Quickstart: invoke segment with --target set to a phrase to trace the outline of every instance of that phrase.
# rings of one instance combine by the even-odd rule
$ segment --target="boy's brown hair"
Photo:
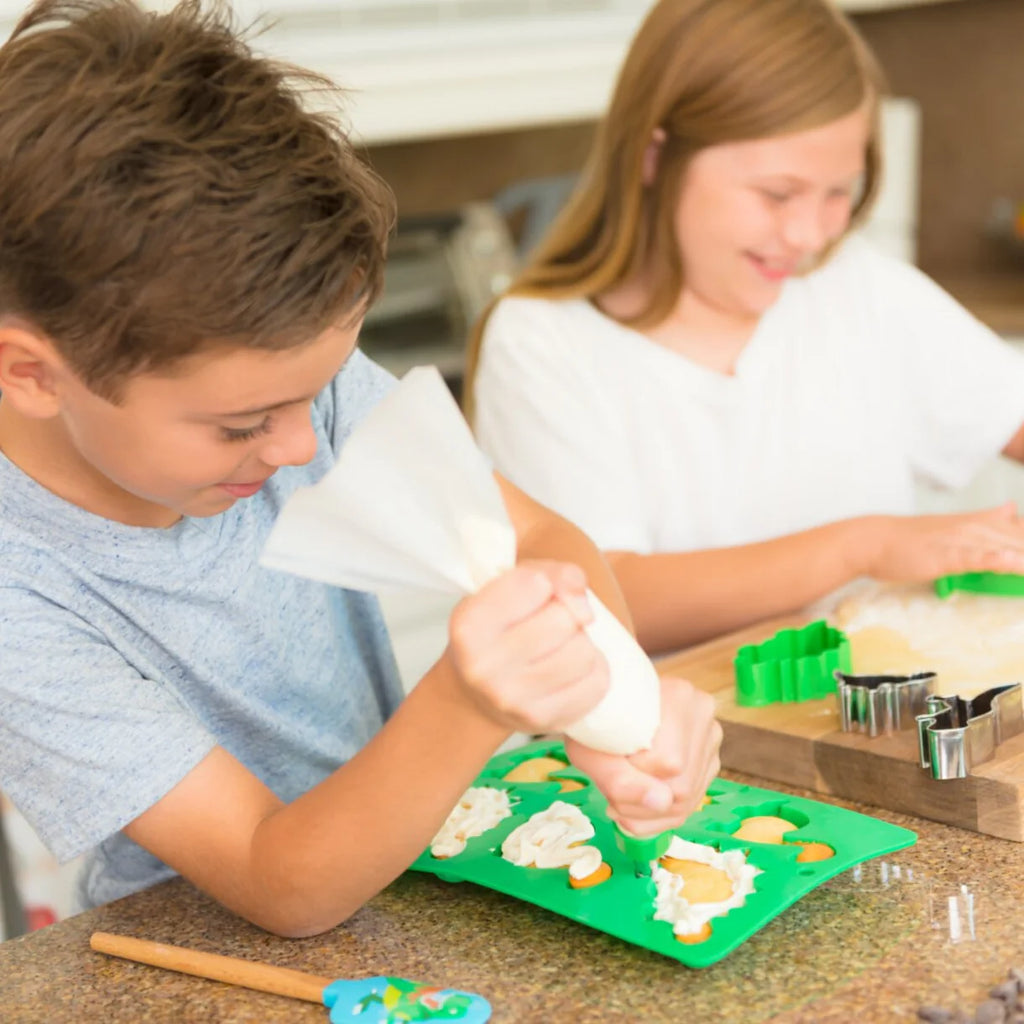
[[[302,109],[299,88],[331,91],[325,79],[255,56],[235,33],[222,5],[185,0],[167,14],[148,13],[131,0],[40,0],[25,14],[0,52],[0,314],[23,318],[46,336],[93,391],[115,401],[121,384],[133,373],[162,368],[214,341],[277,349],[309,341],[342,317],[361,313],[380,292],[387,235],[394,220],[393,197],[385,184],[358,159],[334,118]]]

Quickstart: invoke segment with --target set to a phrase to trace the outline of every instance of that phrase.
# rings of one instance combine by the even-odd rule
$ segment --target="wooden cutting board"
[[[715,697],[724,735],[721,757],[723,767],[811,790],[914,815],[1019,842],[1024,841],[1024,733],[999,744],[993,759],[976,766],[968,779],[937,780],[919,766],[916,729],[874,738],[841,731],[837,697],[796,703],[780,703],[754,708],[736,705],[733,655],[740,645],[763,642],[783,628],[807,624],[807,617],[790,616],[767,621],[658,661],[659,672],[685,677]]]

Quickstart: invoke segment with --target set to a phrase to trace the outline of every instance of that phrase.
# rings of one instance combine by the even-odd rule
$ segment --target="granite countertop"
[[[333,978],[391,974],[479,992],[491,999],[494,1024],[540,1021],[605,1022],[776,1022],[780,1024],[866,1024],[914,1020],[921,1003],[974,1008],[1014,965],[1024,965],[1024,845],[788,788],[792,793],[855,808],[919,832],[917,845],[840,875],[808,894],[718,964],[699,971],[522,902],[470,884],[449,884],[427,875],[406,874],[333,932],[305,940],[281,940],[241,921],[178,879],[0,946],[0,1019],[7,1024],[56,1020],[165,1024],[328,1021],[324,1008],[109,958],[89,951],[88,938],[93,929],[121,933],[286,966]],[[961,938],[951,938],[950,897],[958,911]],[[775,789],[787,788],[730,772],[727,778]]]

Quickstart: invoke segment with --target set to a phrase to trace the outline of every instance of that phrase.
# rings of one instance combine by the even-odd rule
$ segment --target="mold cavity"
[[[552,781],[561,781],[552,779],[551,774],[569,767],[568,761],[548,756],[538,756],[526,759],[518,763],[503,776],[503,780],[508,782],[529,784],[544,783]]]
[[[795,860],[801,863],[809,863],[827,860],[835,856],[835,850],[830,846],[821,842],[807,841],[794,841],[793,844],[801,850]]]
[[[739,827],[732,833],[734,838],[753,842],[775,844],[787,842],[786,835],[803,827],[808,823],[809,819],[806,815],[787,807],[784,802],[772,802],[759,805],[736,808],[733,813],[737,817],[741,819]]]
[[[683,935],[675,934],[676,941],[685,944],[698,944],[703,942],[710,938],[712,933],[712,928],[710,923],[706,922],[698,932]]]
[[[560,787],[559,793],[563,794],[582,791],[586,789],[588,785],[586,781],[570,778],[562,778],[551,774],[549,781],[555,782],[559,783]]]

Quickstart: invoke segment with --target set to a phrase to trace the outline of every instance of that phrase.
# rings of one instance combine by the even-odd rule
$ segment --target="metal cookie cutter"
[[[930,696],[927,700],[927,712],[917,716],[920,762],[922,768],[929,769],[935,779],[943,780],[967,777],[974,766],[991,758],[1000,742],[1024,731],[1024,713],[1020,682],[990,688],[972,698]]]
[[[872,738],[881,734],[912,728],[916,719],[928,710],[927,700],[931,697],[936,676],[935,672],[922,672],[910,675],[854,675],[836,671],[834,675],[836,680],[842,730],[848,732],[865,732]]]

